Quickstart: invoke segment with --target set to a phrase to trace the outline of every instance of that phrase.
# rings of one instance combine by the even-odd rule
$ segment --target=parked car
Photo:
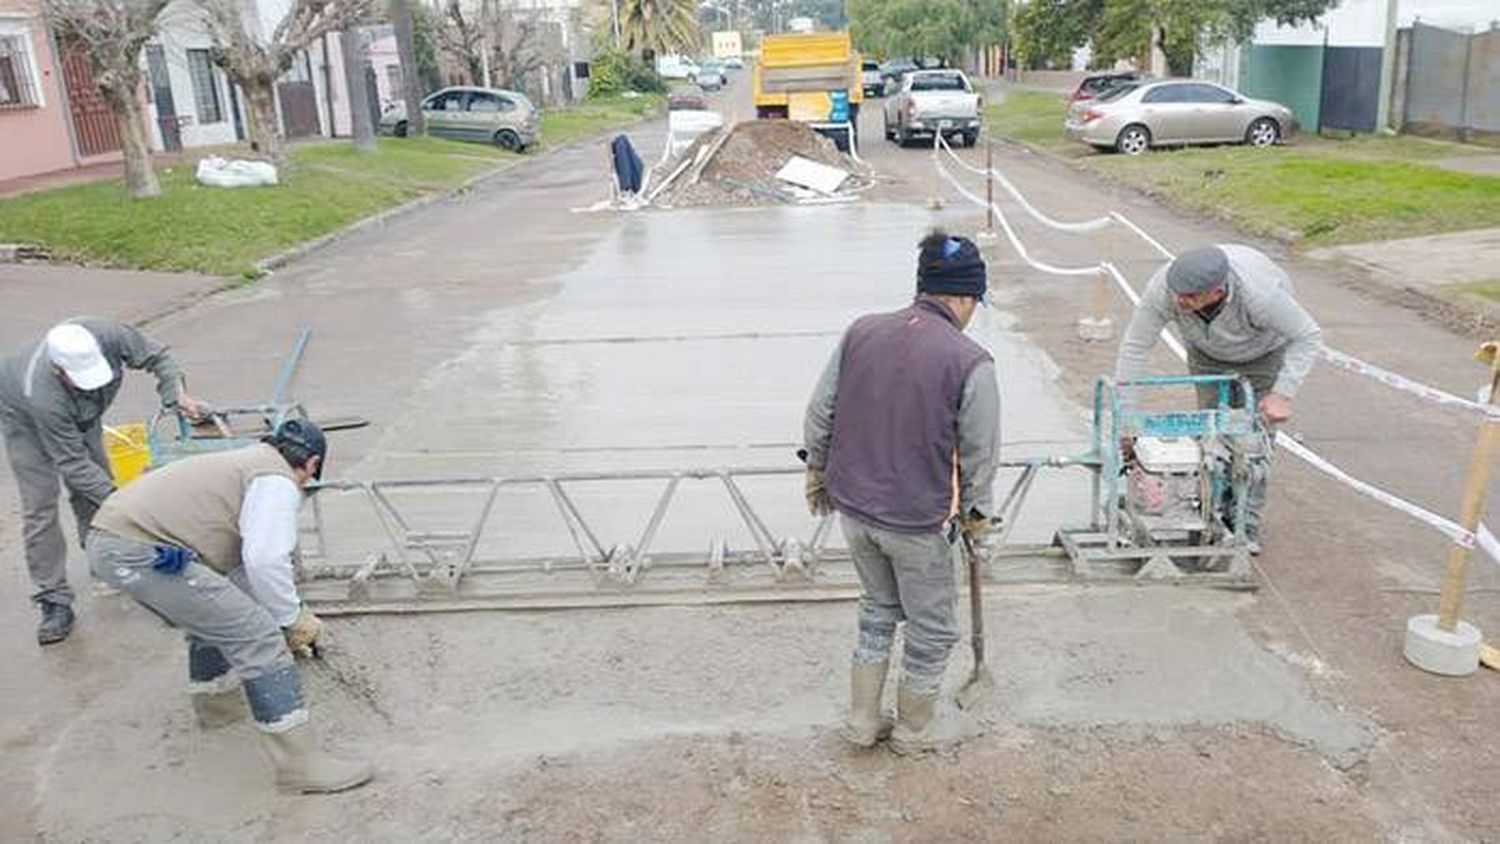
[[[880,65],[880,73],[885,80],[899,84],[901,79],[906,74],[921,69],[915,61],[909,58],[897,58],[888,60]]]
[[[865,98],[884,96],[886,80],[881,71],[881,65],[877,62],[869,60],[863,60],[861,67],[861,82]]]
[[[1100,149],[1112,148],[1125,154],[1138,155],[1155,146],[1227,143],[1244,143],[1258,147],[1272,146],[1293,133],[1292,111],[1279,103],[1250,99],[1224,86],[1202,81],[1180,79],[1123,84],[1094,99],[1072,103],[1064,125],[1069,136]]]
[[[694,80],[698,71],[698,65],[691,60],[678,55],[663,55],[657,57],[656,66],[658,74],[665,79],[675,79]]]
[[[744,65],[744,59],[740,56],[728,56],[723,59],[723,67],[730,69],[743,69]]]
[[[713,59],[705,59],[698,65],[698,69],[693,78],[697,85],[705,91],[714,91],[722,89],[727,84],[728,80],[724,67],[721,63]]]
[[[896,92],[884,105],[884,126],[886,138],[904,145],[917,136],[931,137],[940,132],[946,137],[959,136],[965,146],[973,146],[981,130],[981,98],[974,91],[967,77],[959,70],[918,70],[904,75]]]
[[[1069,103],[1096,98],[1107,91],[1124,84],[1140,83],[1150,76],[1138,70],[1102,72],[1091,74],[1083,78],[1069,99]]]
[[[427,134],[457,140],[490,143],[508,150],[523,151],[540,141],[539,111],[523,93],[508,90],[458,86],[443,89],[426,97],[421,106]],[[409,132],[405,104],[398,101],[390,105],[381,116],[380,130],[403,138]]]

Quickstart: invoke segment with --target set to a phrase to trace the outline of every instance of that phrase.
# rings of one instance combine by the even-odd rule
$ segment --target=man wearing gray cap
[[[0,361],[0,429],[21,502],[24,555],[35,590],[33,598],[42,613],[36,636],[42,646],[62,642],[73,626],[73,594],[66,577],[66,545],[58,517],[58,499],[62,486],[67,488],[81,543],[99,506],[115,490],[103,442],[102,418],[120,390],[125,368],[152,371],[162,404],[197,417],[204,407],[184,391],[184,374],[165,346],[113,319],[78,317],[63,322]]]
[[[1118,353],[1116,376],[1120,381],[1146,377],[1148,355],[1166,325],[1176,324],[1187,351],[1189,371],[1194,375],[1232,374],[1245,377],[1255,390],[1261,415],[1269,427],[1291,419],[1293,398],[1311,369],[1321,349],[1321,328],[1293,298],[1293,284],[1287,273],[1262,252],[1244,245],[1223,244],[1196,248],[1183,253],[1152,277],[1133,316]],[[1266,480],[1265,475],[1252,479],[1247,506],[1246,533],[1252,552],[1259,553]],[[1217,388],[1199,387],[1198,404],[1204,409],[1217,404]]]
[[[976,538],[988,530],[999,445],[999,392],[991,354],[963,333],[987,289],[986,264],[969,239],[935,231],[919,243],[916,301],[901,310],[863,316],[850,325],[826,367],[807,408],[804,433],[808,507],[815,516],[837,512],[861,582],[857,645],[852,656],[850,714],[839,734],[852,744],[866,748],[889,735],[891,750],[901,754],[945,748],[962,738],[963,726],[953,717],[937,717],[936,708],[947,659],[958,638],[953,550],[960,530]],[[897,625],[904,622],[904,655],[894,724],[882,713],[881,700]]]

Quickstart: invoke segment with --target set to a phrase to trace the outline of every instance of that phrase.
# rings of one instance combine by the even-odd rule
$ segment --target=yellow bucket
[[[139,477],[149,468],[150,456],[146,425],[142,423],[131,423],[117,426],[104,426],[105,442],[110,471],[117,486],[122,487]]]

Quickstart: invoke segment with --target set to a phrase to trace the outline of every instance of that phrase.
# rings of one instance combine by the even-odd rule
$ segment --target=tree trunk
[[[253,149],[261,155],[279,165],[284,159],[284,150],[277,129],[274,83],[257,79],[242,84],[246,98],[250,137]]]
[[[352,26],[343,30],[340,35],[340,48],[343,59],[343,70],[350,107],[353,145],[356,150],[368,152],[377,149],[363,64],[358,54],[357,40]]]
[[[405,102],[409,137],[425,134],[425,126],[420,106],[422,95],[420,88],[420,72],[415,57],[412,12],[407,0],[390,0],[389,9],[398,51],[398,57],[402,70],[403,89],[402,93]]]
[[[143,114],[139,101],[132,95],[126,95],[114,110],[122,145],[126,190],[129,197],[138,199],[160,196],[161,190],[152,165],[150,150],[143,121]]]

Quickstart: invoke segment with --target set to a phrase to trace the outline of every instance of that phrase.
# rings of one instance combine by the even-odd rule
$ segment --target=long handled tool
[[[985,659],[984,639],[983,594],[980,558],[969,535],[964,533],[962,539],[968,570],[970,595],[971,637],[974,665],[970,677],[956,695],[956,701],[959,707],[965,710],[973,710],[993,694],[995,682]]]

